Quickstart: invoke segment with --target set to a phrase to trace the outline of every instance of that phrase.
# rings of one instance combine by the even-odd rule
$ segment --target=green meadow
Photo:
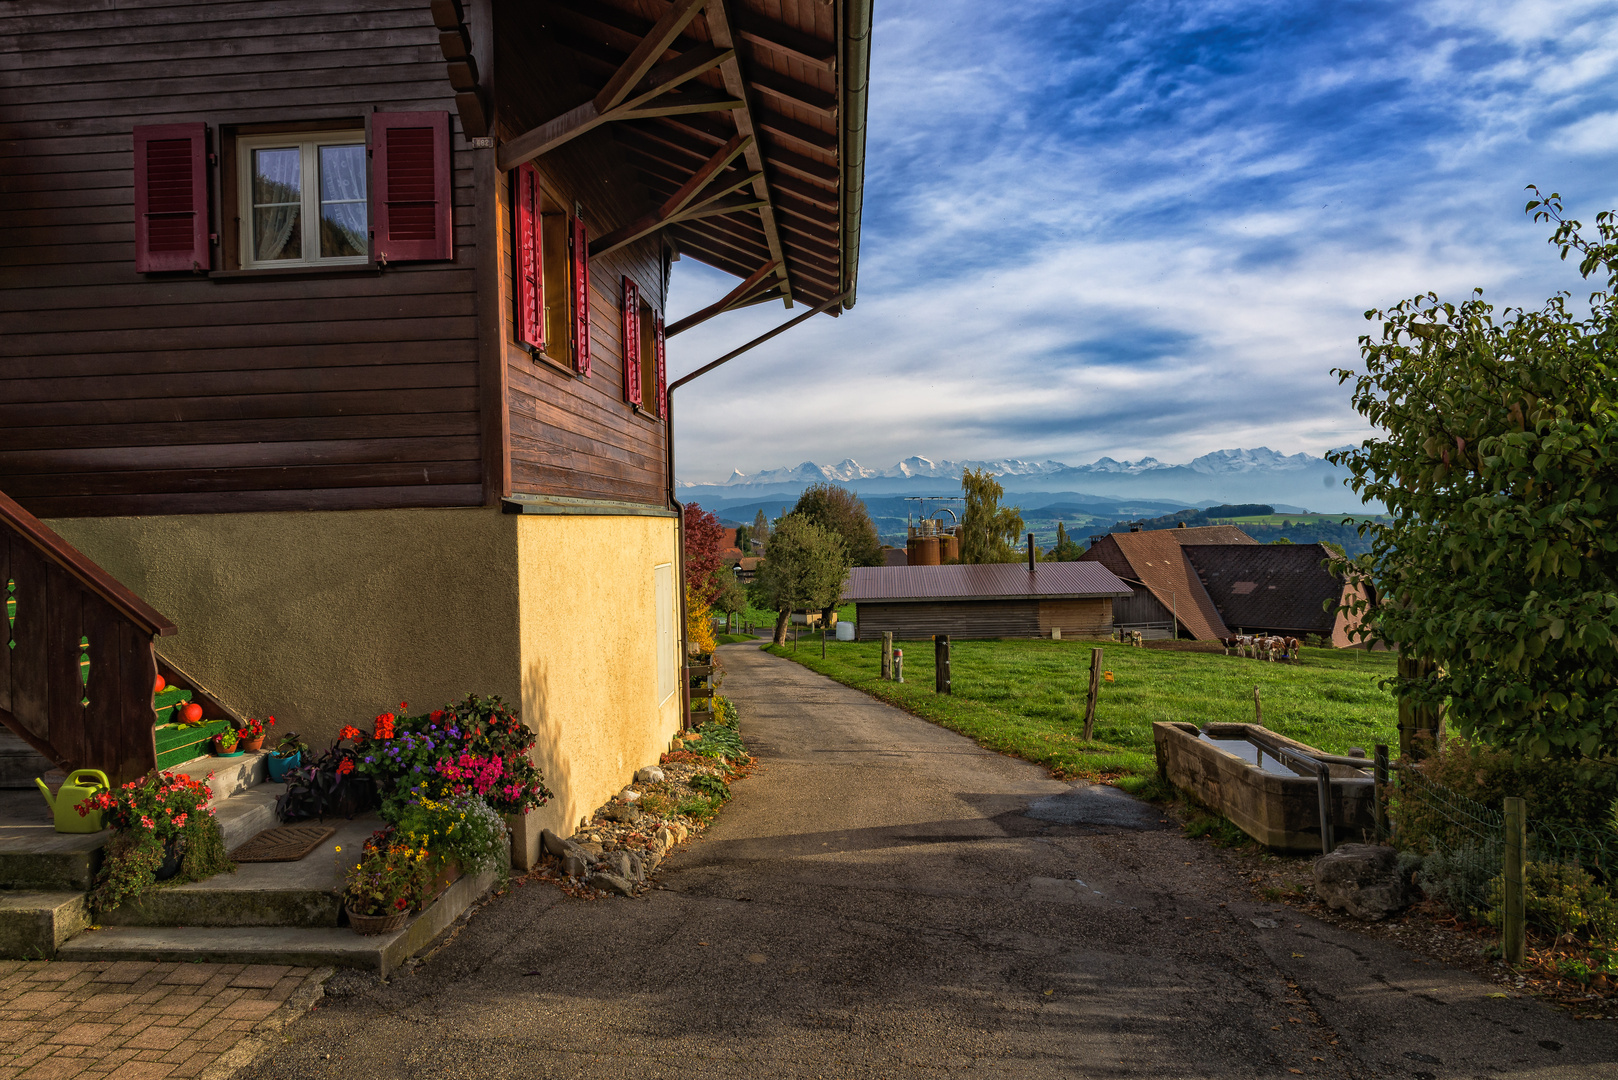
[[[1298,663],[1273,663],[1191,649],[1141,648],[1102,643],[1104,668],[1113,678],[1102,681],[1092,742],[1081,739],[1092,642],[1028,640],[955,641],[951,650],[952,695],[934,692],[934,644],[930,641],[898,643],[905,653],[905,684],[881,681],[879,642],[827,642],[823,661],[819,637],[805,634],[796,646],[765,649],[973,739],[984,747],[1044,765],[1059,777],[1116,780],[1122,787],[1136,788],[1156,775],[1151,728],[1154,721],[1251,722],[1254,718],[1254,688],[1258,688],[1266,727],[1330,753],[1397,741],[1397,709],[1392,695],[1377,684],[1395,673],[1393,654],[1305,648]]]

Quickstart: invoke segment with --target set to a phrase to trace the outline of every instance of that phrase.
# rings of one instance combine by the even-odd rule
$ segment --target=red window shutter
[[[516,304],[516,331],[518,341],[536,348],[544,348],[544,304],[542,266],[540,190],[537,173],[531,165],[525,163],[514,172],[514,257]]]
[[[423,112],[415,113],[378,113],[373,116],[371,148],[373,247],[376,259],[387,262],[452,259],[453,249],[450,137],[448,112]]]
[[[138,272],[205,271],[211,268],[206,124],[198,123],[138,126],[133,131],[136,251],[136,268]]]
[[[668,393],[666,375],[664,322],[658,316],[654,321],[655,356],[658,403],[658,417],[667,419]]]
[[[622,279],[622,339],[624,396],[625,401],[638,406],[643,402],[640,348],[639,292],[635,283],[625,275]]]
[[[576,217],[572,222],[570,245],[572,268],[574,339],[574,361],[576,371],[583,376],[589,376],[591,368],[590,333],[589,271],[588,237],[584,222]]]

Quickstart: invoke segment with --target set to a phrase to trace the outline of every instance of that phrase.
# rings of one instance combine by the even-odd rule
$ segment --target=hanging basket
[[[403,927],[410,913],[408,910],[379,916],[360,915],[344,907],[351,927],[356,933],[363,935],[376,935],[394,932]]]

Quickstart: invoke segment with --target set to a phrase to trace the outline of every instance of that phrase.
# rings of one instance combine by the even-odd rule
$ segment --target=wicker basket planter
[[[386,915],[377,916],[361,915],[345,907],[345,911],[352,929],[357,933],[363,935],[376,935],[394,932],[403,927],[410,913],[405,910]]]

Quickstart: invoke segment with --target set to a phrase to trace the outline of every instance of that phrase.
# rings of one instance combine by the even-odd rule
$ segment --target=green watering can
[[[97,793],[110,789],[110,782],[102,771],[91,769],[78,769],[69,775],[53,797],[43,779],[36,778],[36,783],[54,814],[55,831],[65,833],[94,833],[104,829],[102,811],[93,811],[83,816],[76,810],[77,805]]]

